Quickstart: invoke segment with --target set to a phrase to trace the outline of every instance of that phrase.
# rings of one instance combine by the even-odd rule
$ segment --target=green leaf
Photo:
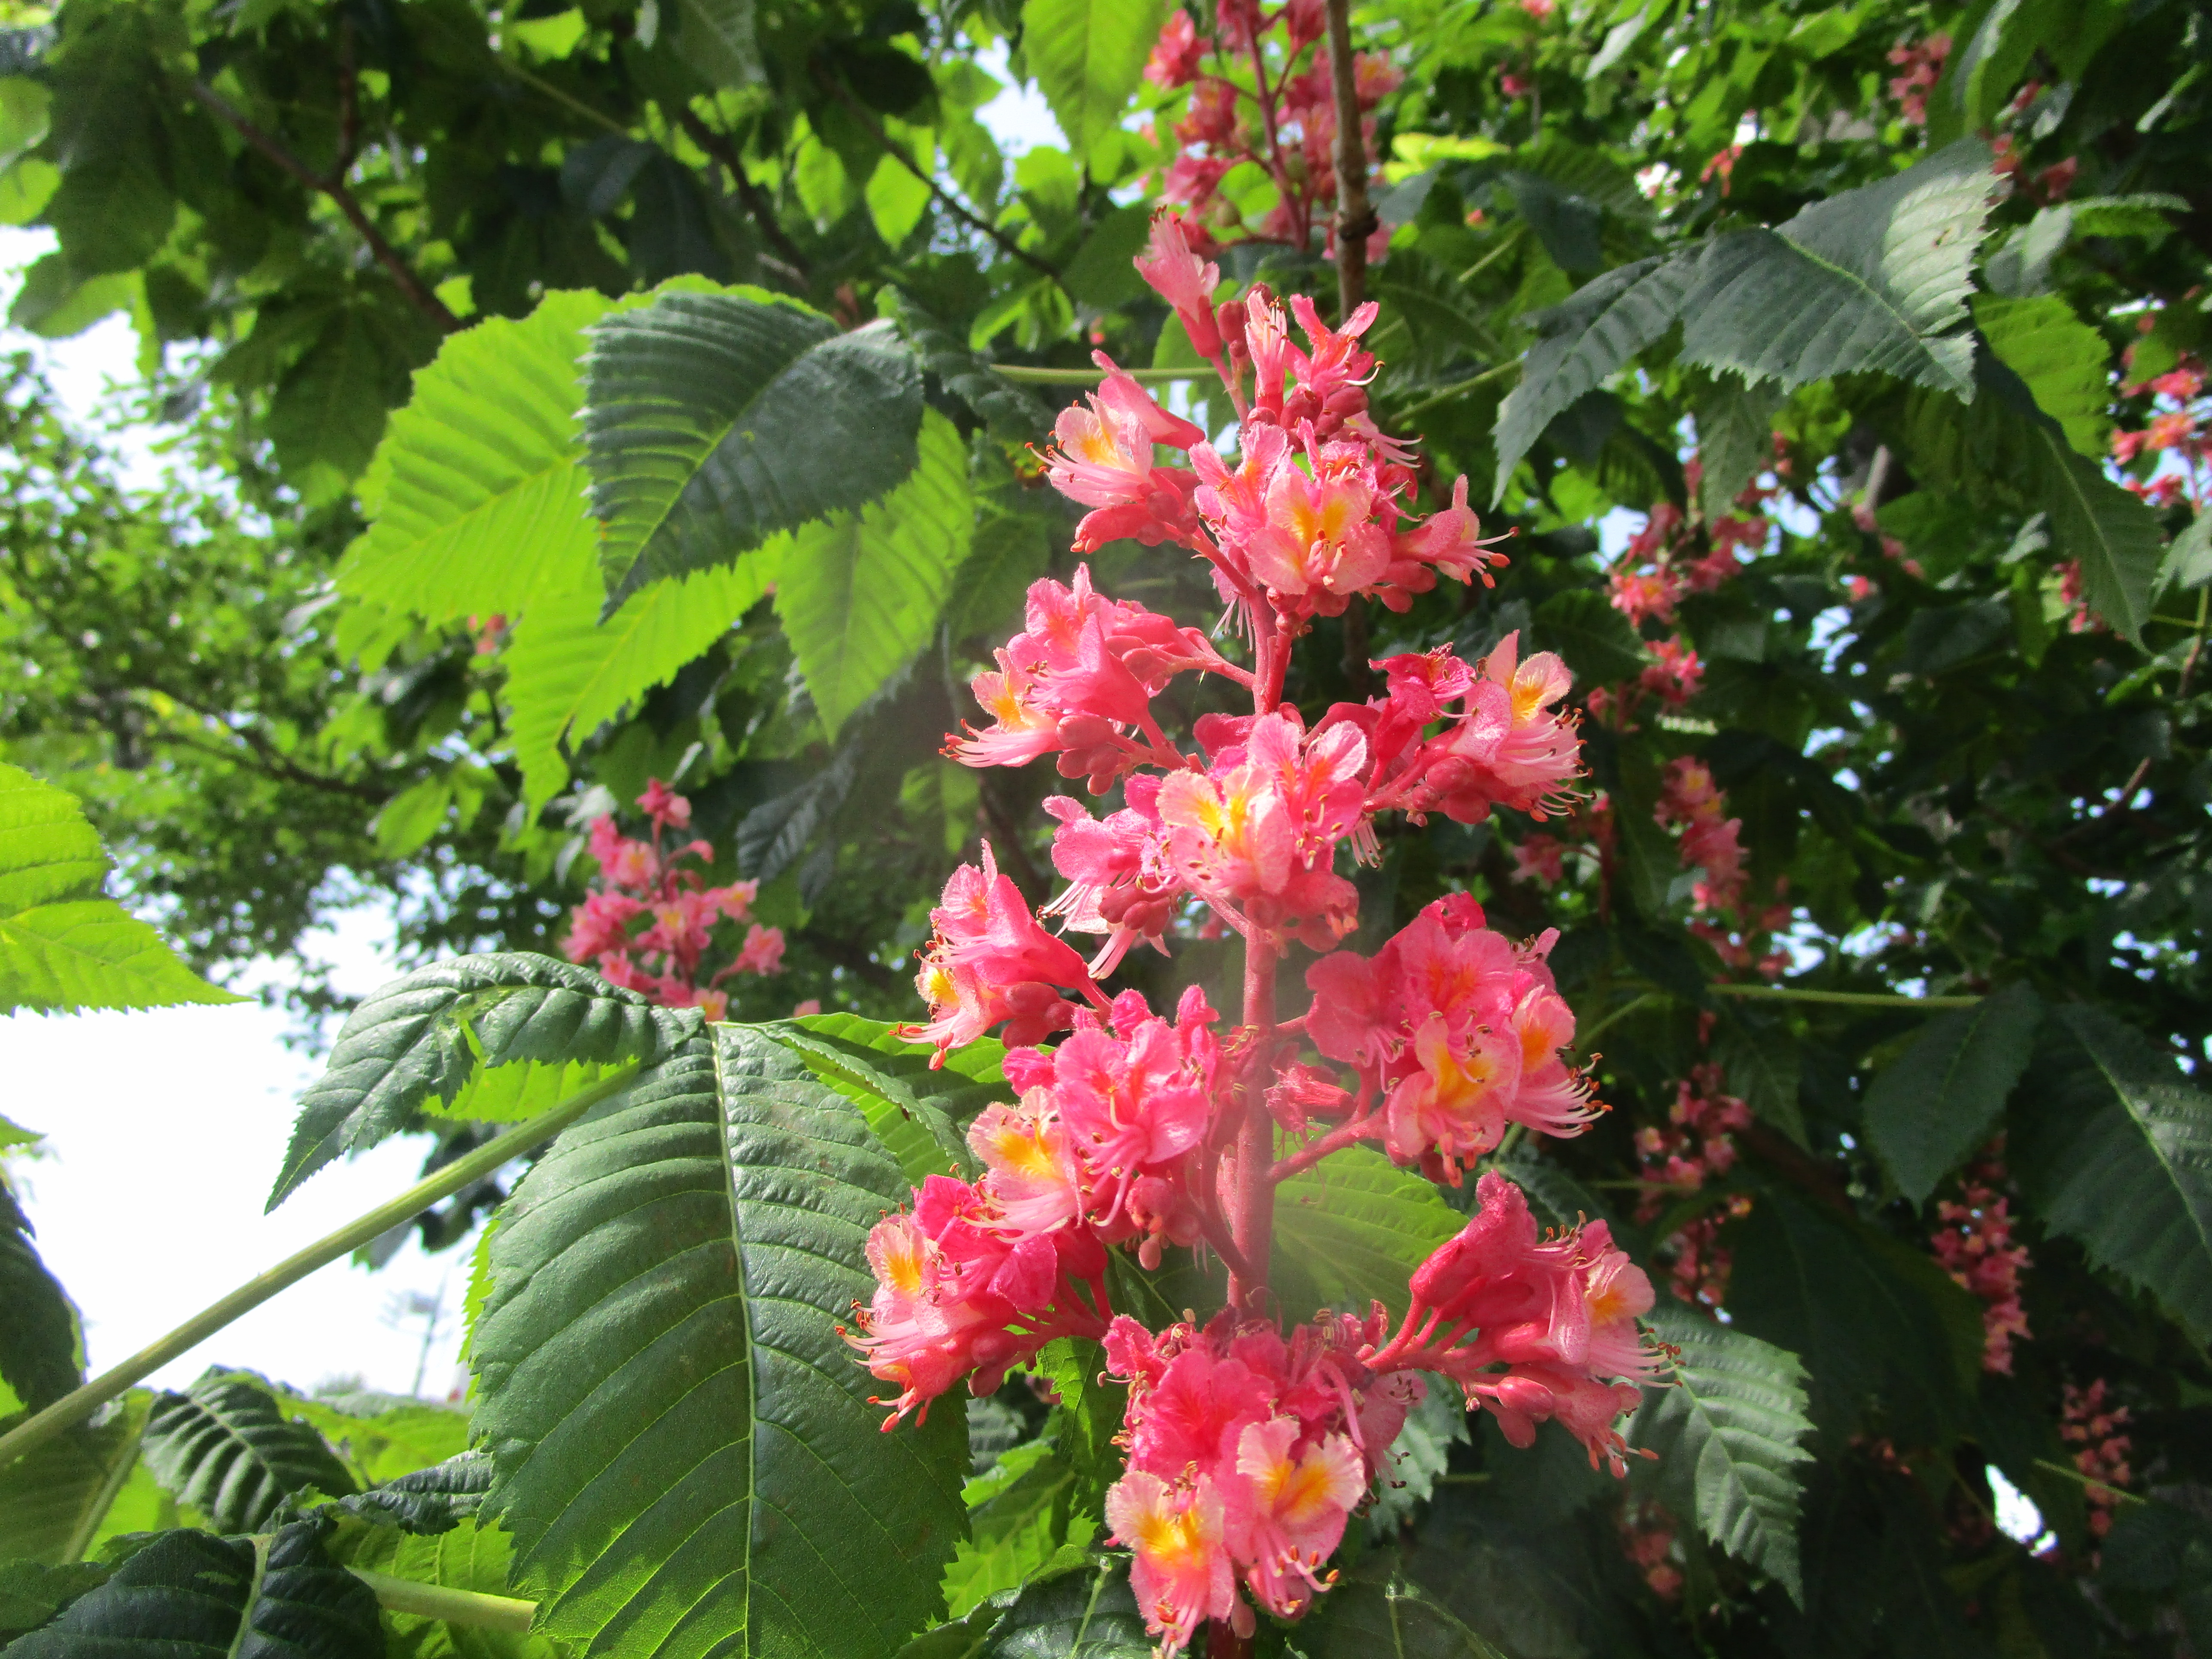
[[[0,1324],[0,1378],[27,1409],[38,1411],[76,1387],[84,1376],[77,1312],[67,1295],[41,1260],[33,1242],[34,1230],[12,1192],[0,1181],[0,1305],[8,1310]]]
[[[78,1560],[89,1551],[112,1505],[138,1462],[141,1432],[152,1396],[135,1389],[89,1425],[68,1431],[0,1468],[0,1559],[20,1557],[56,1565]],[[23,1419],[0,1420],[0,1430],[13,1429]]]
[[[594,578],[545,595],[521,618],[504,653],[515,751],[525,778],[526,801],[536,810],[560,791],[570,775],[562,742],[582,739],[653,687],[667,682],[733,627],[775,581],[789,539],[780,536],[727,565],[649,585],[629,596],[612,617],[601,620],[603,593]]]
[[[2052,296],[2008,299],[1984,294],[1973,297],[1972,316],[1997,357],[2027,386],[2039,410],[2057,421],[2075,451],[2094,460],[2101,460],[2107,450],[2112,390],[2108,346],[2100,332],[2079,319],[2066,301]]]
[[[1447,1472],[1451,1446],[1469,1443],[1465,1398],[1456,1387],[1442,1382],[1428,1387],[1424,1396],[1407,1416],[1390,1453],[1391,1467],[1378,1482],[1374,1502],[1366,1516],[1377,1536],[1389,1536],[1434,1495],[1436,1481]]]
[[[526,1061],[557,1066],[588,1062],[611,1066],[634,1060],[649,1065],[677,1049],[702,1022],[696,1011],[659,1009],[637,993],[616,988],[589,970],[541,956],[507,953],[459,957],[416,970],[365,999],[338,1033],[325,1075],[307,1091],[270,1205],[271,1209],[333,1157],[374,1144],[407,1127],[413,1115],[434,1102],[455,1102],[479,1070]]]
[[[1109,1556],[1030,1582],[990,1624],[979,1644],[970,1650],[974,1659],[1146,1659],[1156,1652],[1129,1586],[1125,1559]],[[929,1659],[951,1659],[957,1649],[932,1651]],[[994,1610],[988,1606],[970,1617],[980,1621]]]
[[[17,768],[0,763],[0,914],[58,901],[100,896],[109,863],[97,836],[74,797]]]
[[[538,1629],[575,1643],[579,1656],[714,1650],[834,1655],[890,1651],[941,1609],[938,1581],[961,1533],[965,1419],[956,1406],[885,1434],[873,1384],[837,1330],[873,1285],[862,1254],[866,1233],[908,1190],[854,1109],[768,1034],[727,1025],[692,1041],[624,1095],[572,1124],[522,1181],[490,1245],[493,1290],[471,1339],[480,1399],[475,1422],[499,1469],[487,1510],[514,1533],[517,1592],[539,1599]]]
[[[122,1564],[106,1582],[71,1603],[53,1623],[9,1646],[9,1659],[383,1659],[386,1652],[375,1595],[360,1579],[330,1561],[322,1547],[323,1524],[300,1521],[266,1540],[218,1538],[200,1531],[166,1532]]]
[[[1394,1562],[1385,1556],[1320,1597],[1292,1638],[1303,1659],[1504,1659],[1498,1650],[1469,1628],[1446,1607],[1396,1571]]]
[[[1714,1057],[1723,1068],[1730,1091],[1741,1096],[1755,1116],[1772,1126],[1802,1146],[1808,1140],[1799,1096],[1802,1058],[1796,1041],[1784,1026],[1761,1022],[1754,1026],[1744,1011],[1740,1010],[1718,1036]]]
[[[716,294],[668,293],[645,307],[611,315],[594,326],[586,369],[585,433],[594,512],[603,522],[599,558],[611,599],[619,601],[651,581],[726,564],[773,534],[878,499],[914,470],[921,407],[920,364],[885,324],[841,333],[828,318],[760,290],[739,289]]]
[[[1303,1319],[1323,1305],[1364,1312],[1371,1300],[1379,1300],[1400,1317],[1409,1305],[1409,1275],[1437,1246],[1460,1232],[1465,1218],[1446,1204],[1432,1183],[1390,1163],[1382,1153],[1357,1146],[1338,1152],[1279,1184],[1277,1189],[1273,1282],[1286,1316]]]
[[[1682,361],[1742,374],[1750,382],[1776,378],[1784,390],[1844,373],[1878,372],[1970,399],[1973,392],[1972,337],[1955,327],[1965,319],[1972,265],[1996,183],[1985,144],[1972,139],[1950,146],[1892,178],[1814,203],[1778,229],[1727,234],[1711,240],[1698,261],[1694,288],[1683,301]]]
[[[391,324],[369,304],[347,304],[335,309],[314,343],[282,376],[270,397],[266,425],[279,462],[289,476],[306,481],[310,498],[327,501],[369,465],[385,428],[387,410],[405,398],[409,364]]]
[[[1986,1139],[2030,1058],[2042,1020],[2042,1007],[2029,985],[2021,981],[1972,1007],[1944,1013],[1929,1021],[1909,1048],[1875,1078],[1865,1099],[1864,1121],[1875,1150],[1904,1195],[1917,1205],[1923,1203],[1938,1183]]]
[[[470,1437],[467,1412],[407,1396],[363,1395],[304,1398],[287,1392],[282,1397],[286,1412],[313,1426],[368,1483],[388,1482],[439,1467],[464,1452]]]
[[[1642,640],[1603,593],[1588,589],[1571,589],[1553,594],[1539,606],[1523,641],[1523,652],[1540,649],[1555,652],[1565,660],[1577,686],[1586,689],[1636,678],[1648,659]]]
[[[1499,406],[1495,437],[1499,459],[1492,500],[1501,501],[1514,469],[1555,417],[1627,364],[1630,359],[1663,336],[1680,313],[1697,268],[1694,258],[1651,258],[1607,272],[1583,288],[1565,303],[1531,319],[1540,337],[1524,358],[1522,380]]]
[[[1648,1318],[1663,1340],[1678,1351],[1673,1386],[1650,1389],[1630,1437],[1633,1444],[1656,1452],[1662,1494],[1678,1513],[1693,1516],[1705,1535],[1731,1555],[1779,1582],[1801,1605],[1804,1597],[1797,1534],[1802,1496],[1800,1466],[1812,1460],[1802,1443],[1814,1431],[1806,1412],[1804,1371],[1796,1356],[1663,1298]]]
[[[994,434],[1012,444],[1035,441],[1050,430],[1054,415],[1030,391],[1003,378],[967,349],[965,342],[899,289],[887,285],[879,295],[878,305],[913,344],[927,372],[983,420]]]
[[[1700,499],[1704,514],[1709,521],[1733,513],[1735,498],[1773,462],[1772,422],[1787,401],[1778,389],[1762,381],[1747,385],[1732,377],[1723,377],[1697,406],[1698,457],[1702,469]]]
[[[2140,643],[2142,627],[2151,615],[2151,592],[2166,554],[2157,514],[2142,500],[2108,480],[2099,465],[2070,448],[2057,433],[2038,425],[2026,431],[2024,440],[2036,453],[2036,470],[2057,552],[2081,562],[2087,604],[2125,638]]]
[[[2212,581],[2212,512],[2199,513],[2172,543],[2166,553],[2154,591],[2161,592],[2171,587],[2186,592],[2199,588]]]
[[[2140,1033],[2099,1008],[2071,1003],[2057,1008],[2016,1119],[2025,1119],[2011,1139],[2011,1161],[2031,1206],[2046,1227],[2079,1239],[2092,1261],[2154,1295],[2201,1342],[2212,1338],[2212,1098],[2182,1083],[2172,1061]]]
[[[1098,139],[1120,125],[1125,108],[1139,85],[1144,67],[1165,19],[1163,0],[1024,0],[1021,9],[1022,36],[1025,60],[1077,159],[1090,157]]]
[[[678,49],[684,60],[719,90],[755,85],[763,79],[756,32],[755,0],[672,0],[678,17]]]
[[[442,1462],[415,1470],[337,1502],[333,1508],[383,1527],[413,1534],[432,1535],[446,1534],[474,1516],[489,1489],[495,1468],[488,1454],[465,1450]],[[505,1583],[503,1565],[498,1583],[471,1587],[501,1589]]]
[[[0,1561],[0,1644],[46,1623],[66,1605],[106,1580],[110,1570],[102,1565],[80,1563],[52,1567],[21,1559]]]
[[[331,1548],[349,1566],[439,1588],[497,1595],[507,1595],[513,1545],[505,1534],[465,1520],[426,1537],[380,1526],[339,1535]],[[386,1610],[383,1616],[387,1639],[386,1659],[560,1659],[562,1646],[546,1637],[456,1624]],[[476,1464],[489,1471],[489,1459],[477,1459]]]
[[[793,534],[776,596],[777,611],[826,730],[833,739],[842,722],[931,638],[956,569],[968,552],[974,531],[965,448],[948,418],[932,410],[921,422],[918,462],[910,475],[887,496],[859,510],[802,526]]]
[[[354,1492],[356,1481],[312,1426],[294,1420],[264,1380],[246,1374],[210,1369],[182,1394],[161,1393],[154,1401],[144,1430],[143,1457],[157,1480],[180,1504],[189,1504],[225,1534],[260,1530],[287,1499],[313,1490],[337,1498]]]
[[[1001,1066],[1005,1048],[994,1039],[983,1039],[946,1054],[943,1066],[933,1069],[934,1046],[901,1040],[896,1024],[838,1013],[799,1017],[762,1028],[799,1056],[813,1075],[859,1107],[878,1138],[897,1158],[908,1183],[918,1186],[927,1174],[951,1170],[970,1179],[981,1170],[964,1139],[964,1126],[991,1103],[1011,1096]]]
[[[1096,1517],[1070,1511],[1078,1478],[1051,1443],[1038,1441],[1008,1450],[988,1474],[970,1480],[963,1490],[970,1531],[945,1572],[943,1588],[949,1616],[962,1619],[994,1595],[1018,1589],[1068,1550],[1071,1565],[1101,1529]]]
[[[1037,1376],[1050,1384],[1060,1401],[1054,1444],[1075,1476],[1074,1499],[1089,1513],[1103,1514],[1105,1491],[1122,1473],[1125,1460],[1114,1441],[1125,1425],[1127,1395],[1125,1387],[1102,1381],[1107,1367],[1103,1344],[1086,1338],[1059,1338],[1044,1345],[1033,1368]]]
[[[340,592],[440,623],[472,614],[526,611],[539,593],[592,580],[597,537],[583,499],[587,483],[575,426],[583,396],[580,367],[586,325],[606,313],[610,302],[594,292],[555,292],[525,319],[489,318],[446,340],[433,362],[416,373],[408,404],[394,412],[362,490],[373,522],[347,550],[336,575]]]

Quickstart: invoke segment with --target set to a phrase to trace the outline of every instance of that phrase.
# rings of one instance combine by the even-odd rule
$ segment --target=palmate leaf
[[[0,1645],[49,1622],[65,1605],[106,1580],[110,1569],[89,1562],[49,1567],[30,1560],[0,1560]]]
[[[1027,64],[1079,164],[1089,156],[1098,138],[1118,125],[1160,30],[1165,10],[1161,0],[1025,0],[1021,9],[1022,35]]]
[[[443,1589],[505,1596],[512,1556],[512,1543],[503,1533],[465,1521],[427,1537],[380,1527],[340,1534],[328,1547],[347,1566]],[[562,1646],[546,1637],[457,1624],[387,1610],[383,1616],[387,1637],[386,1659],[561,1659]],[[477,1460],[488,1468],[489,1459]]]
[[[11,1190],[0,1182],[0,1305],[8,1310],[0,1323],[0,1378],[27,1410],[38,1411],[83,1381],[78,1319],[75,1306],[40,1258],[33,1241],[34,1231]]]
[[[141,1433],[152,1396],[145,1390],[133,1390],[92,1424],[66,1431],[0,1468],[0,1559],[21,1558],[58,1565],[83,1558],[100,1533],[109,1510],[138,1462]],[[0,1431],[15,1426],[15,1421],[0,1420]]]
[[[273,1516],[285,1499],[313,1490],[339,1498],[355,1492],[356,1481],[312,1426],[293,1420],[266,1383],[258,1376],[210,1369],[182,1394],[157,1395],[146,1421],[143,1453],[148,1466],[165,1489],[227,1534],[255,1532]]]
[[[854,1109],[768,1034],[726,1025],[692,1040],[624,1094],[571,1125],[525,1178],[490,1240],[491,1291],[471,1338],[480,1398],[475,1426],[498,1463],[486,1511],[514,1536],[516,1592],[540,1600],[539,1628],[587,1655],[838,1655],[889,1651],[941,1609],[939,1580],[963,1527],[964,1417],[955,1408],[884,1434],[874,1384],[837,1332],[873,1285],[862,1253],[866,1232],[908,1189]]]
[[[130,916],[114,902],[100,896],[108,863],[74,797],[18,768],[0,763],[0,1016],[21,1009],[54,1012],[76,1008],[143,1008],[190,1004],[222,1004],[242,1000],[206,983],[184,965],[151,927]]]
[[[2212,1338],[2212,1098],[2182,1083],[2172,1063],[2137,1031],[2101,1010],[2081,1004],[2057,1007],[2015,1115],[2009,1158],[2030,1206],[2046,1227],[2078,1238],[2093,1261],[2153,1294],[2200,1342]]]
[[[947,417],[930,410],[921,422],[917,462],[905,480],[879,501],[800,527],[792,534],[776,595],[777,611],[823,723],[833,740],[842,723],[933,636],[955,571],[970,547],[975,523],[965,448]]]
[[[1939,1182],[1986,1139],[2033,1053],[2043,1010],[2032,988],[2021,981],[1970,1008],[1948,1012],[1931,1019],[1909,1048],[1875,1078],[1867,1095],[1863,1117],[1875,1149],[1905,1198],[1923,1204]]]
[[[307,1091],[270,1205],[271,1208],[339,1152],[359,1150],[404,1129],[412,1114],[433,1101],[454,1101],[482,1066],[538,1062],[558,1074],[581,1062],[612,1068],[633,1060],[649,1065],[673,1050],[702,1024],[697,1012],[662,1009],[572,964],[522,952],[459,957],[412,972],[363,1000],[340,1030],[324,1076]]]
[[[675,0],[679,46],[684,58],[717,88],[733,88],[757,83],[763,78],[756,31],[754,0]]]
[[[1786,401],[1777,387],[1763,381],[1747,385],[1732,376],[1723,376],[1697,404],[1698,457],[1702,470],[1701,508],[1709,522],[1733,512],[1735,498],[1773,462],[1772,422]]]
[[[1609,684],[1636,677],[1648,659],[1641,641],[1622,614],[1600,592],[1573,589],[1553,594],[1537,609],[1530,636],[1564,659],[1578,685]]]
[[[1129,1586],[1126,1557],[1102,1556],[1058,1566],[1034,1578],[1017,1592],[1000,1594],[965,1616],[931,1630],[898,1650],[899,1659],[1145,1659],[1157,1651]]]
[[[860,1107],[875,1136],[897,1158],[907,1181],[917,1186],[928,1173],[954,1172],[971,1179],[981,1169],[964,1139],[965,1127],[988,1103],[1012,1098],[1002,1069],[1004,1045],[985,1038],[949,1053],[941,1066],[933,1070],[933,1045],[902,1041],[894,1023],[839,1013],[799,1017],[763,1028],[797,1055],[815,1077]]]
[[[266,1540],[220,1538],[192,1529],[165,1533],[129,1559],[101,1585],[76,1600],[50,1625],[9,1644],[5,1659],[384,1659],[386,1650],[375,1595],[362,1581],[329,1559],[321,1544],[327,1523],[293,1522]]]
[[[1515,467],[1554,419],[1666,333],[1679,314],[1694,270],[1693,259],[1649,258],[1605,273],[1577,292],[1568,301],[1534,319],[1540,337],[1524,358],[1522,380],[1499,406],[1495,438],[1499,459],[1492,501],[1501,501]]]
[[[1355,1146],[1284,1182],[1276,1191],[1273,1284],[1286,1314],[1303,1320],[1322,1305],[1365,1312],[1371,1300],[1381,1300],[1395,1316],[1402,1316],[1409,1303],[1408,1277],[1437,1247],[1459,1232],[1465,1219],[1445,1203],[1432,1183],[1393,1164],[1378,1152]]]
[[[1747,380],[1778,380],[1784,390],[1844,373],[1879,372],[1971,399],[1973,389],[1972,337],[1955,330],[1965,319],[1971,267],[1996,184],[1986,145],[1972,139],[1948,147],[1894,177],[1814,203],[1777,229],[1734,233],[1714,239],[1698,258],[1694,286],[1683,302],[1682,360],[1742,374]]]
[[[1653,1310],[1649,1322],[1678,1353],[1670,1386],[1650,1389],[1630,1435],[1631,1443],[1657,1453],[1658,1483],[1671,1509],[1695,1518],[1703,1534],[1731,1555],[1768,1575],[1802,1603],[1803,1594],[1797,1531],[1802,1498],[1800,1466],[1812,1460],[1802,1443],[1814,1431],[1806,1413],[1803,1368],[1795,1355],[1734,1328],[1719,1325],[1667,1299]]]
[[[593,510],[601,520],[600,561],[611,599],[617,602],[651,581],[725,564],[773,534],[842,510],[854,510],[885,494],[914,470],[921,410],[920,364],[887,323],[841,333],[828,318],[762,290],[742,289],[712,294],[670,293],[639,309],[612,314],[593,327],[586,370],[585,432]]]

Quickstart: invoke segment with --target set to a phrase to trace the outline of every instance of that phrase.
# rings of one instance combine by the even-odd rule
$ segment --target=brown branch
[[[1059,268],[1027,249],[997,227],[980,216],[941,186],[929,172],[923,169],[883,128],[849,91],[817,64],[814,76],[823,89],[842,104],[882,149],[922,184],[947,211],[989,238],[1006,252],[1042,274],[1066,290],[1066,284]]]
[[[810,280],[808,261],[776,218],[772,203],[747,174],[738,151],[726,135],[716,131],[687,106],[676,111],[679,124],[699,148],[722,167],[742,205],[777,252],[787,275],[804,289]]]
[[[1356,61],[1349,31],[1349,0],[1327,0],[1328,40],[1336,124],[1334,161],[1338,198],[1335,233],[1341,321],[1365,300],[1367,240],[1377,228],[1378,220],[1367,195],[1367,161],[1364,149],[1356,83]]]
[[[264,156],[308,189],[326,195],[355,228],[410,302],[444,332],[458,331],[463,325],[462,321],[421,280],[376,228],[340,176],[322,177],[228,103],[204,82],[192,83],[194,97]]]

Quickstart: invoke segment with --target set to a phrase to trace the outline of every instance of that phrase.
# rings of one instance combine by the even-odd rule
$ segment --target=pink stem
[[[1365,1139],[1381,1139],[1384,1127],[1371,1115],[1350,1121],[1273,1164],[1267,1173],[1270,1183],[1279,1183],[1314,1165],[1333,1153]]]

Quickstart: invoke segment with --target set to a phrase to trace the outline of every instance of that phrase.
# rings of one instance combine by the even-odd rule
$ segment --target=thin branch
[[[687,106],[676,111],[679,124],[702,150],[721,166],[740,202],[801,288],[810,281],[808,261],[776,218],[772,203],[747,174],[738,153],[726,135],[716,131]]]
[[[395,1612],[424,1617],[468,1627],[499,1630],[523,1636],[529,1632],[538,1607],[534,1601],[422,1583],[352,1566],[347,1570],[374,1593],[380,1607]]]
[[[194,97],[270,161],[310,190],[326,195],[358,233],[409,301],[444,332],[458,331],[463,322],[421,280],[374,225],[341,177],[322,177],[231,106],[203,81],[192,82]]]
[[[848,110],[879,147],[920,182],[947,211],[990,239],[1006,253],[1040,272],[1066,291],[1065,281],[1058,267],[1027,249],[998,227],[976,214],[939,185],[933,174],[921,167],[842,84],[818,65],[814,72],[818,84]]]
[[[1079,368],[1039,366],[990,364],[991,372],[1008,380],[1025,384],[1095,386],[1101,379],[1101,372],[1092,366]],[[1202,370],[1182,368],[1125,368],[1122,372],[1141,384],[1161,384],[1203,379]]]
[[[1356,83],[1356,62],[1349,29],[1349,0],[1326,0],[1328,39],[1336,123],[1334,164],[1338,202],[1335,222],[1336,257],[1341,322],[1365,299],[1367,240],[1377,228],[1377,219],[1367,195],[1367,160],[1364,149]]]
[[[1714,984],[1706,988],[1717,995],[1866,1007],[1960,1008],[1977,1006],[1984,999],[1978,995],[1915,996],[1896,994],[1855,993],[1748,984]]]

